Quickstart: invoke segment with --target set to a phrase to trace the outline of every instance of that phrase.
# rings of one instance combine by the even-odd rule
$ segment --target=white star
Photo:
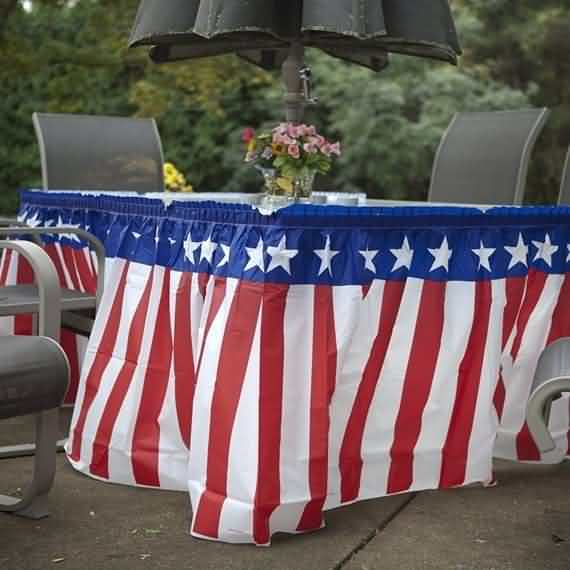
[[[519,236],[517,245],[513,247],[509,246],[505,246],[505,250],[511,255],[511,260],[509,264],[508,269],[509,270],[519,264],[523,264],[524,266],[528,266],[528,255],[529,247],[525,243],[521,234],[519,232]]]
[[[176,243],[177,240],[174,238],[169,237],[168,239],[169,243],[171,246],[175,243]]]
[[[36,212],[32,217],[27,220],[26,221],[24,216],[24,219],[25,223],[30,226],[35,228],[40,226],[43,225],[43,224],[39,217],[38,212]]]
[[[256,268],[258,268],[263,272],[265,272],[264,255],[264,244],[262,239],[260,236],[257,246],[254,248],[250,248],[246,247],[246,252],[250,259],[245,267],[245,271]]]
[[[284,234],[281,239],[278,246],[268,246],[267,251],[268,255],[272,258],[266,273],[272,272],[275,269],[280,267],[290,275],[291,275],[290,264],[291,260],[298,255],[298,250],[286,249],[286,238]]]
[[[185,241],[184,244],[185,257],[194,265],[196,264],[194,253],[200,246],[202,242],[193,242],[191,236],[191,232],[189,232]]]
[[[552,255],[559,250],[559,246],[553,245],[550,238],[549,234],[546,234],[544,242],[536,241],[532,241],[533,245],[537,248],[537,252],[534,261],[543,260],[550,268],[552,265]]]
[[[472,249],[473,253],[479,257],[479,261],[478,270],[482,267],[491,273],[490,257],[496,252],[496,248],[485,248],[482,240],[480,243],[480,248]]]
[[[447,238],[445,235],[440,247],[434,249],[428,248],[428,250],[433,257],[434,257],[434,261],[431,267],[430,271],[434,271],[439,268],[444,268],[448,273],[449,269],[449,261],[453,253],[453,250],[450,250]]]
[[[325,249],[319,250],[314,250],[314,254],[318,256],[321,260],[321,263],[319,271],[319,276],[323,274],[327,270],[332,278],[332,269],[331,264],[334,257],[340,253],[340,251],[331,250],[331,244],[330,235],[327,235],[325,245]]]
[[[132,231],[131,233],[136,240],[140,239],[142,236],[142,234],[137,232]]]
[[[359,251],[359,254],[364,257],[365,263],[365,269],[375,274],[377,273],[377,269],[374,263],[374,260],[378,254],[380,250],[368,250],[368,248],[365,250]]]
[[[229,263],[230,247],[230,246],[223,244],[219,244],[223,252],[223,257],[217,265],[217,269]]]
[[[568,252],[568,256],[566,260],[568,262],[570,262],[570,244],[567,245]]]
[[[407,236],[405,236],[403,242],[401,249],[390,249],[390,251],[395,258],[396,256],[396,261],[393,267],[392,272],[403,267],[410,269],[412,263],[414,252],[410,247],[410,245]]]
[[[212,241],[210,236],[202,243],[200,261],[205,259],[211,266],[213,255],[216,249],[218,244]]]
[[[64,223],[60,215],[57,223],[57,227],[64,226],[66,226],[79,229],[82,226],[79,224]],[[73,233],[69,233],[71,234],[60,234],[61,236],[66,238],[72,241],[80,242],[81,241],[77,235]]]

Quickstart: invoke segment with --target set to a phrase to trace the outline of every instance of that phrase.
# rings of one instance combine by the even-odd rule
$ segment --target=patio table
[[[193,508],[192,535],[215,540],[268,544],[274,532],[306,532],[322,527],[324,510],[360,500],[416,490],[445,488],[492,480],[492,456],[537,461],[541,459],[525,427],[524,412],[537,359],[546,343],[570,334],[570,207],[484,208],[436,205],[364,204],[358,207],[294,205],[268,215],[247,204],[111,195],[23,191],[20,216],[31,223],[74,224],[92,232],[105,243],[108,262],[104,295],[85,354],[67,450],[72,466],[90,476],[117,483],[189,491]],[[562,454],[568,453],[569,400],[555,401],[550,425]],[[46,238],[46,242],[77,251],[84,247],[70,236]]]

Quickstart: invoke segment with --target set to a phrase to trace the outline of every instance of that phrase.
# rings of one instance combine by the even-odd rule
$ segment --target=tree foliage
[[[159,66],[149,62],[144,48],[129,50],[126,45],[139,0],[33,0],[31,11],[15,0],[0,0],[0,210],[13,211],[17,204],[16,189],[40,185],[39,155],[31,121],[32,111],[66,112],[156,117],[167,160],[174,162],[197,191],[255,191],[262,185],[258,174],[243,163],[243,150],[239,135],[244,126],[261,128],[281,119],[283,112],[280,75],[263,72],[232,56]],[[308,109],[307,120],[316,123],[321,131],[343,143],[344,153],[329,175],[318,183],[327,188],[361,190],[374,197],[425,198],[433,158],[439,139],[455,110],[520,108],[526,106],[548,106],[554,110],[531,163],[529,184],[533,201],[552,200],[556,192],[565,149],[570,137],[570,10],[553,1],[455,0],[452,4],[464,51],[459,67],[394,56],[388,70],[378,75],[315,52],[309,55],[320,103]]]

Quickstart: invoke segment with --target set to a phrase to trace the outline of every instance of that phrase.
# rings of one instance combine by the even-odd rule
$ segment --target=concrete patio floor
[[[497,462],[498,487],[484,489],[477,486],[456,490],[410,494],[363,502],[326,513],[327,528],[315,533],[301,536],[276,535],[270,548],[221,544],[194,539],[188,535],[190,508],[186,494],[132,488],[102,483],[76,473],[69,465],[63,455],[59,453],[57,478],[51,496],[52,516],[38,522],[0,514],[0,570],[57,568],[86,570],[141,569],[276,569],[413,570],[417,569],[460,570],[570,570],[570,463],[554,466],[535,466]],[[15,492],[31,473],[32,458],[0,460],[0,492]]]

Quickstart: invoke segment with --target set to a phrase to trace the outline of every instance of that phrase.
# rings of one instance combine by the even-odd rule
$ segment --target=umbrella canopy
[[[288,91],[288,118],[295,120],[302,111],[302,83],[299,72],[303,65],[303,47],[316,47],[333,56],[379,71],[385,67],[389,51],[455,63],[460,50],[448,0],[167,0],[141,0],[130,40],[130,46],[151,45],[150,56],[157,63],[232,53],[264,68],[273,68],[284,64],[284,76]]]

